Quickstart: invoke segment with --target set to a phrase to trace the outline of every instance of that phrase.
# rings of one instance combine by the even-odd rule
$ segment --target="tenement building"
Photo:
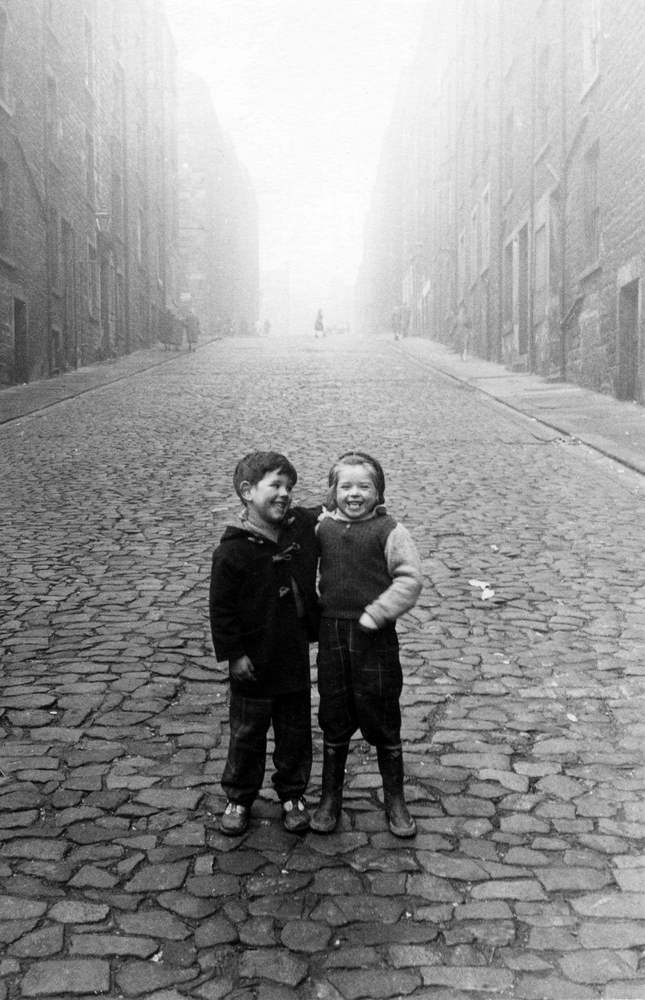
[[[641,180],[645,149],[645,5],[639,0],[458,0],[450,5],[432,1],[415,62],[402,88],[386,139],[366,230],[364,255],[357,291],[357,316],[366,332],[390,329],[395,311],[409,319],[409,332],[452,343],[459,311],[470,322],[472,351],[517,369],[570,380],[623,399],[645,402],[645,358],[642,328],[642,287],[645,263],[645,186]]]
[[[198,76],[182,71],[179,77],[179,103],[178,130],[179,160],[181,301],[183,310],[193,310],[198,316],[205,336],[253,333],[259,310],[259,266],[258,217],[255,196],[248,176],[218,121],[207,84]]]
[[[159,0],[139,0],[135,3],[107,0],[0,0],[0,383],[27,381],[117,355],[156,342],[165,316],[178,308],[178,229],[175,50]]]

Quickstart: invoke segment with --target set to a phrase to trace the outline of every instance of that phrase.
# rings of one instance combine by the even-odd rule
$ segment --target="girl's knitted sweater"
[[[320,571],[319,588],[322,616],[327,618],[358,619],[365,611],[379,628],[394,620],[415,605],[422,587],[422,578],[419,555],[407,529],[385,513],[384,508],[379,507],[371,518],[355,521],[346,518],[337,510],[320,520],[317,530],[320,549]]]

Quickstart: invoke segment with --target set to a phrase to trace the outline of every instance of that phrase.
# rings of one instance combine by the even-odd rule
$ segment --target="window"
[[[589,87],[599,73],[600,37],[600,0],[584,0],[583,8],[583,28],[582,49],[583,71],[583,87]]]
[[[88,308],[91,315],[97,316],[99,312],[99,267],[96,244],[89,239],[87,244],[88,260],[88,285],[87,290],[88,304]]]
[[[11,251],[11,241],[10,190],[8,164],[4,161],[0,160],[0,253],[8,255]]]
[[[585,154],[584,163],[584,231],[587,262],[591,265],[597,261],[600,255],[600,211],[598,201],[598,179],[599,145],[597,141]]]

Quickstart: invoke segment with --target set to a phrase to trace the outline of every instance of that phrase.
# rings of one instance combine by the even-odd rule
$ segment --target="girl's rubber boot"
[[[383,782],[384,802],[390,832],[397,837],[406,838],[414,837],[417,831],[416,824],[409,812],[405,801],[403,789],[403,759],[401,746],[393,747],[378,746],[377,751],[378,763]]]
[[[341,813],[342,803],[342,795],[345,773],[345,765],[349,748],[349,744],[334,746],[324,743],[323,749],[322,793],[320,803],[310,819],[310,829],[318,833],[327,834],[333,832],[336,827]]]

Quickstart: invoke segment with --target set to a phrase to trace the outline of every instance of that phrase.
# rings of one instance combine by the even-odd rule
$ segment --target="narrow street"
[[[278,1000],[395,1000],[645,1000],[645,940],[645,521],[636,476],[417,361],[392,340],[220,340],[0,427],[0,506],[3,579],[0,609],[0,1000],[29,997]],[[387,833],[375,753],[357,737],[349,757],[343,823],[332,836],[286,834],[268,776],[247,835],[238,841],[220,836],[216,823],[224,802],[219,783],[227,743],[226,674],[213,658],[206,607],[211,553],[223,524],[237,513],[231,478],[236,459],[253,448],[284,450],[299,471],[295,502],[317,503],[335,455],[354,446],[374,453],[385,467],[387,508],[410,529],[422,554],[426,584],[417,607],[399,622],[405,683],[402,705],[408,798],[420,832],[406,843]],[[320,791],[321,741],[316,725],[310,804]]]

